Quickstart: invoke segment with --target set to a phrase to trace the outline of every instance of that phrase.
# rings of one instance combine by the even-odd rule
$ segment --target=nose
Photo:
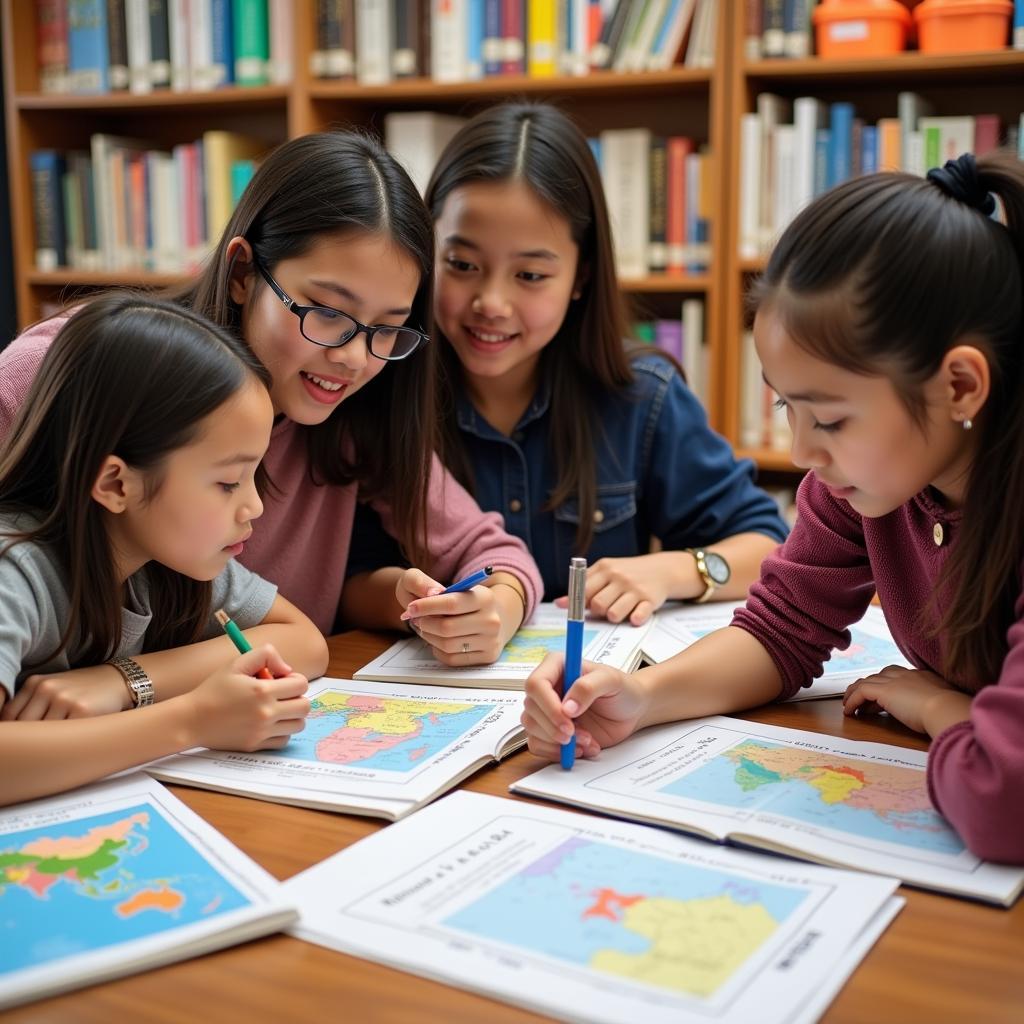
[[[480,290],[473,300],[472,305],[473,312],[488,319],[498,319],[509,316],[511,312],[510,305],[502,289],[493,281],[487,281],[481,286]]]
[[[370,355],[365,330],[360,329],[344,346],[324,349],[328,361],[333,365],[341,365],[354,372],[358,372],[365,368]]]
[[[790,415],[790,423],[792,431],[791,459],[796,466],[801,469],[819,469],[825,467],[830,461],[829,455],[823,446],[816,442],[810,426],[796,422],[796,418]]]
[[[237,521],[243,524],[251,522],[261,517],[265,508],[256,487],[254,479],[248,486],[244,501],[239,506],[237,517]]]

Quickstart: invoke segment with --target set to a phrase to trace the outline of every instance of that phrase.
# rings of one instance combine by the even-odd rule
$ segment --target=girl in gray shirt
[[[87,305],[64,325],[49,350],[0,456],[0,805],[47,795],[180,750],[198,746],[245,750],[283,746],[305,723],[307,676],[319,675],[327,665],[326,644],[316,627],[269,584],[235,562],[263,509],[256,485],[258,466],[269,442],[273,416],[265,368],[232,336],[178,305],[128,294],[110,294]],[[261,646],[232,662],[233,648],[211,615],[221,607]],[[277,679],[253,678],[264,667]],[[114,713],[138,708],[130,717]]]

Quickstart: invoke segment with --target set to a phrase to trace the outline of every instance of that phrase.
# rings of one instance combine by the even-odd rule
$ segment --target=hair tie
[[[933,168],[928,171],[926,177],[949,196],[979,211],[987,216],[991,216],[996,207],[994,197],[981,185],[974,155],[970,153],[965,153],[954,160],[948,160],[942,168]]]

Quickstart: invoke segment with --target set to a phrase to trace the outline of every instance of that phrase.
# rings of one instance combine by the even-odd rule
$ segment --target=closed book
[[[875,173],[878,169],[879,150],[878,133],[877,127],[872,125],[864,125],[861,135],[861,148],[859,173],[864,174]]]
[[[390,0],[355,0],[356,64],[356,78],[361,84],[372,85],[386,84],[392,79],[393,20],[393,6]]]
[[[638,0],[615,0],[611,14],[604,18],[600,37],[590,50],[589,61],[592,68],[611,68],[612,61],[629,18],[632,6]]]
[[[557,0],[529,0],[527,7],[527,72],[532,77],[553,77],[557,71]]]
[[[431,174],[444,148],[465,122],[464,118],[428,111],[403,112],[397,111],[386,114],[384,120],[384,139],[387,150],[407,171],[420,194],[424,193]]]
[[[231,180],[231,167],[233,162],[260,157],[266,150],[266,143],[237,133],[223,130],[214,130],[203,133],[203,172],[206,195],[206,236],[211,239],[218,238],[227,224],[233,210]]]
[[[153,83],[150,66],[150,33],[148,0],[125,0],[126,30],[130,85],[130,91],[134,94],[146,94],[152,91]]]
[[[68,0],[68,85],[71,92],[83,94],[101,93],[108,91],[109,75],[109,56],[107,42],[107,17],[106,0]]]
[[[467,0],[431,0],[431,75],[434,80],[440,82],[461,82],[466,80],[468,44],[467,36],[468,24]]]
[[[233,0],[232,17],[234,64],[234,78],[237,85],[244,86],[266,85],[269,81],[268,65],[270,57],[269,29],[267,0]]]
[[[212,72],[214,88],[234,83],[234,40],[232,0],[211,0],[212,60]]]
[[[877,122],[878,136],[878,169],[882,171],[899,171],[902,167],[902,139],[900,122],[898,118],[882,118]]]
[[[667,239],[667,140],[663,137],[653,137],[650,144],[649,167],[650,182],[649,189],[649,222],[648,271],[654,274],[664,274],[668,264]]]
[[[827,188],[831,188],[849,179],[853,173],[853,131],[854,109],[852,103],[841,102],[830,105],[830,152],[828,166]]]
[[[977,114],[975,118],[975,134],[974,151],[977,156],[982,156],[998,148],[1000,143],[1001,121],[998,114]]]
[[[63,193],[63,176],[65,172],[65,161],[62,154],[54,150],[38,150],[31,153],[29,160],[32,189],[32,207],[35,237],[34,255],[36,269],[50,271],[67,264]]]
[[[393,78],[419,77],[425,75],[424,56],[421,46],[422,38],[421,22],[423,11],[423,7],[419,0],[393,0],[394,20],[394,47],[391,59],[392,74]],[[496,0],[488,0],[492,3],[496,4]]]
[[[648,262],[649,161],[651,132],[644,128],[607,130],[601,133],[602,163],[601,171],[612,224],[617,274],[622,278],[640,278],[647,274]]]
[[[683,335],[681,319],[660,319],[654,322],[654,343],[658,348],[667,353],[680,362],[682,361]]]
[[[484,0],[484,35],[481,54],[483,62],[483,71],[485,76],[491,76],[500,74],[502,70],[503,39],[501,32],[501,0]]]
[[[687,33],[691,26],[696,0],[671,0],[664,17],[662,25],[653,43],[652,50],[646,66],[651,70],[667,70],[679,61]]]
[[[686,159],[694,149],[693,140],[683,136],[674,136],[667,139],[666,152],[667,181],[666,200],[666,224],[667,272],[674,274],[683,274],[686,268]]]
[[[526,8],[527,0],[501,0],[501,18],[503,43],[502,74],[512,75],[523,74],[526,70]],[[437,78],[436,70],[433,75]]]
[[[37,57],[40,79],[40,90],[45,93],[61,93],[69,90],[68,75],[68,0],[36,0]]]
[[[130,85],[125,14],[125,0],[107,0],[107,27],[109,70],[109,87],[111,91],[127,91]]]
[[[270,83],[277,85],[291,84],[294,76],[295,52],[295,21],[290,0],[268,0],[268,20],[270,34],[268,72]]]
[[[190,90],[190,48],[191,42],[190,31],[191,7],[207,0],[168,0],[168,15],[171,89],[179,93]]]
[[[164,89],[171,87],[170,34],[168,16],[168,0],[148,0],[150,43],[150,77],[154,89]]]

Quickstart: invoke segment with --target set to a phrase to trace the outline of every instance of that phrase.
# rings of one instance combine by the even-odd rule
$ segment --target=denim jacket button
[[[601,509],[597,509],[593,514],[593,521],[598,524],[602,523],[605,517],[604,513]]]
[[[509,510],[514,513],[518,513],[522,508],[522,502],[518,499],[512,499],[509,503]]]

